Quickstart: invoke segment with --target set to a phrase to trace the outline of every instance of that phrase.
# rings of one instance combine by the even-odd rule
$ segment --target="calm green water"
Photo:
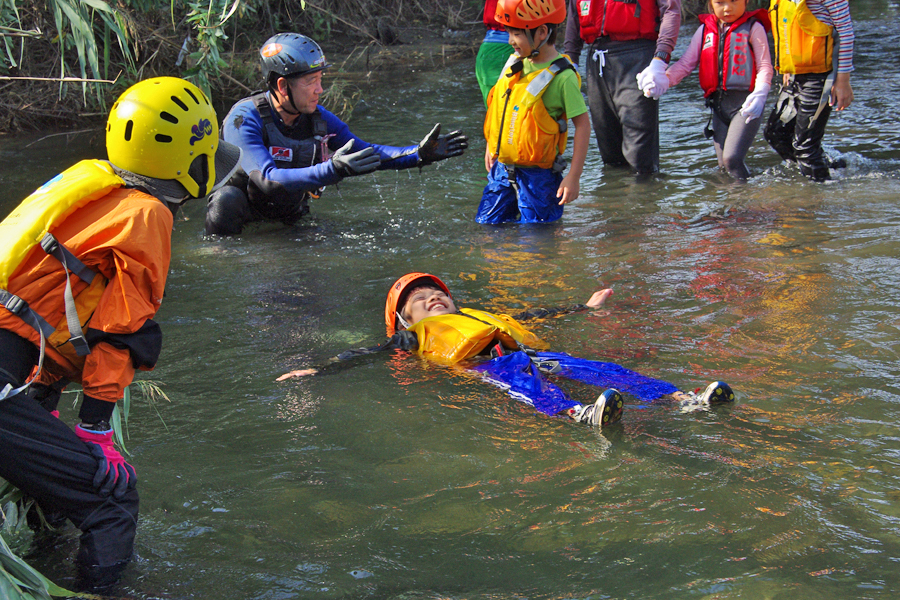
[[[579,200],[556,226],[485,228],[471,222],[484,180],[480,143],[466,157],[419,172],[384,173],[344,183],[315,203],[312,218],[293,228],[259,226],[239,238],[213,242],[202,237],[203,204],[190,205],[175,231],[172,270],[159,320],[165,333],[163,357],[150,378],[164,382],[172,403],[134,408],[129,448],[140,479],[142,510],[135,563],[126,574],[124,595],[140,598],[266,599],[305,598],[896,598],[900,590],[900,449],[898,365],[900,334],[898,82],[894,57],[898,41],[895,8],[885,20],[859,11],[855,104],[831,122],[825,146],[850,163],[835,182],[814,185],[781,164],[760,138],[747,160],[756,177],[741,186],[716,173],[714,152],[700,133],[706,118],[698,88],[686,82],[662,101],[664,178],[644,186],[604,166],[592,148]],[[613,361],[689,389],[723,378],[740,394],[734,408],[684,415],[672,406],[628,404],[622,424],[601,433],[563,420],[546,418],[460,370],[426,364],[400,353],[366,357],[342,371],[276,384],[281,372],[320,362],[344,349],[382,341],[385,290],[397,276],[413,269],[433,272],[450,284],[459,303],[505,310],[583,301],[600,286],[616,289],[607,312],[571,315],[535,326],[554,348],[593,359]],[[414,74],[366,92],[350,123],[363,138],[398,144],[419,140],[437,120],[479,136],[480,101],[470,64],[436,74]],[[84,137],[40,141],[23,150],[21,140],[2,140],[4,213],[33,188],[78,158],[103,152]],[[70,528],[57,544],[28,558],[61,585],[70,584],[77,534]]]

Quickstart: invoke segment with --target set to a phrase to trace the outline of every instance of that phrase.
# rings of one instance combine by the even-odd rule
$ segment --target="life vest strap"
[[[56,239],[51,233],[47,233],[42,239],[40,243],[42,248],[46,253],[55,257],[59,262],[63,264],[73,273],[78,276],[81,280],[90,285],[92,282],[96,272],[88,267]]]
[[[52,234],[47,233],[41,241],[42,249],[61,263],[65,271],[66,279],[66,286],[64,292],[64,299],[66,319],[70,337],[69,341],[75,349],[79,356],[87,356],[91,351],[82,329],[71,285],[71,273],[75,274],[86,283],[90,284],[96,273],[85,265],[60,243],[55,238]]]
[[[9,311],[20,318],[37,331],[48,337],[56,330],[47,321],[31,308],[24,299],[3,289],[0,289],[0,303]]]
[[[71,342],[79,356],[87,356],[91,351],[81,325],[71,285],[71,274],[77,275],[84,282],[90,285],[97,273],[88,267],[51,234],[47,233],[41,240],[40,245],[45,252],[59,261],[65,270],[66,286],[64,293],[65,314]],[[42,335],[42,341],[54,333],[55,328],[29,306],[25,300],[5,290],[0,289],[0,303]]]
[[[37,368],[33,377],[17,388],[13,388],[11,384],[7,384],[0,392],[0,401],[14,396],[26,390],[37,377],[41,371],[45,354],[45,346],[47,337],[54,332],[54,328],[41,316],[28,306],[26,301],[4,289],[0,289],[0,303],[11,312],[22,319],[39,333],[40,339],[40,350]]]

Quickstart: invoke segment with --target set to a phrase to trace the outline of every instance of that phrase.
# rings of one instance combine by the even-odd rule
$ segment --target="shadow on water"
[[[894,598],[900,586],[896,573],[900,552],[898,336],[900,287],[896,68],[876,58],[892,55],[898,37],[891,19],[859,22],[855,104],[830,122],[826,148],[849,163],[827,184],[809,184],[758,140],[747,159],[755,177],[739,185],[716,172],[714,152],[700,133],[706,118],[698,89],[686,81],[663,100],[663,177],[638,185],[626,174],[605,168],[592,149],[582,183],[582,196],[556,226],[483,228],[471,222],[485,178],[478,144],[464,157],[418,172],[387,173],[346,181],[314,203],[313,216],[294,228],[260,226],[233,240],[204,240],[201,203],[189,204],[176,226],[172,267],[159,320],[165,333],[164,354],[152,378],[163,381],[173,403],[159,407],[164,423],[144,404],[133,410],[130,446],[141,479],[142,517],[135,564],[126,574],[125,589],[136,597],[270,598],[319,597],[425,598],[610,597]],[[540,415],[464,371],[420,362],[401,353],[378,354],[315,377],[276,384],[275,377],[291,369],[322,363],[344,349],[375,344],[385,336],[381,309],[389,283],[411,269],[432,272],[451,284],[457,303],[507,311],[585,301],[601,285],[616,289],[608,308],[534,323],[534,330],[555,348],[591,359],[613,361],[688,390],[722,378],[739,392],[736,406],[685,415],[672,405],[629,403],[622,424],[602,433]],[[398,144],[418,141],[435,121],[477,137],[481,116],[465,98],[479,97],[469,65],[455,65],[448,72],[422,75],[405,85],[372,90],[351,125],[363,138]],[[97,152],[85,143],[42,142],[24,150],[3,139],[5,210],[68,163]],[[76,537],[70,529],[59,543],[28,558],[65,586]]]

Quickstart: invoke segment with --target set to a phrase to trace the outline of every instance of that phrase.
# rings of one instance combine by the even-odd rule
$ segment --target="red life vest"
[[[597,37],[606,36],[615,41],[642,39],[657,40],[660,18],[657,0],[578,0],[577,4],[581,38],[590,45]]]
[[[503,31],[504,27],[496,20],[495,15],[498,0],[486,0],[483,16],[483,23],[490,29]]]
[[[753,24],[759,20],[768,31],[769,27],[768,13],[763,8],[754,11],[746,12],[734,22],[724,27],[724,36],[720,36],[720,23],[714,14],[703,14],[698,16],[704,27],[702,46],[700,55],[699,70],[700,85],[706,98],[718,90],[730,90],[753,91],[757,69],[755,56],[750,46],[750,34]]]

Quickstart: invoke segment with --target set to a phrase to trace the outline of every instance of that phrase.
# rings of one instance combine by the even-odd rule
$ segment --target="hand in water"
[[[596,308],[601,306],[613,293],[613,289],[605,289],[597,291],[591,297],[585,304],[587,306],[592,308]]]
[[[308,376],[318,373],[317,369],[311,368],[302,369],[289,372],[278,377],[275,381],[283,381],[291,378]]]

